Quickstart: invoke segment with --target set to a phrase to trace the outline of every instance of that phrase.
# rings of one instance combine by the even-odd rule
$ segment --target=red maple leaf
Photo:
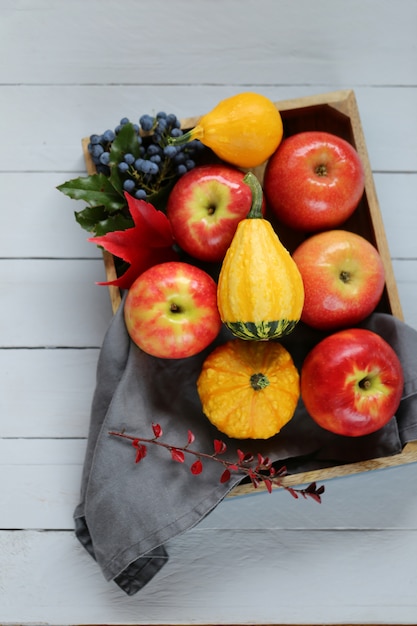
[[[101,236],[91,238],[87,240],[100,246],[113,255],[129,263],[128,269],[117,279],[110,281],[96,283],[100,285],[115,285],[122,289],[129,289],[136,278],[147,269],[159,263],[178,260],[178,255],[173,249],[174,240],[168,218],[162,211],[158,210],[151,204],[143,200],[137,200],[125,192],[129,210],[134,223],[134,227],[121,231],[114,231]]]

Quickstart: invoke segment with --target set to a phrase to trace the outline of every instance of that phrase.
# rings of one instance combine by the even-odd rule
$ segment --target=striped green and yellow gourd
[[[247,218],[239,222],[235,235],[223,261],[218,282],[218,303],[221,319],[237,338],[249,340],[269,340],[289,334],[299,322],[304,302],[304,289],[301,274],[287,249],[283,246],[270,222],[263,218],[261,209],[263,196],[262,187],[254,174],[250,172],[243,178],[252,190],[252,206]]]

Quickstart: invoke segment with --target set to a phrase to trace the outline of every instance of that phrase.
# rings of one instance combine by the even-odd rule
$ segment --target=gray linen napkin
[[[82,477],[80,502],[74,513],[76,537],[97,562],[107,580],[112,580],[129,595],[133,595],[155,576],[169,558],[163,544],[197,524],[242,480],[243,475],[234,475],[227,484],[219,483],[223,468],[214,461],[204,462],[202,474],[195,476],[189,471],[189,464],[174,463],[166,450],[150,444],[146,458],[136,464],[134,450],[128,441],[109,435],[110,431],[123,431],[129,435],[153,438],[152,423],[160,424],[164,433],[162,439],[173,445],[180,446],[186,444],[188,429],[195,434],[193,449],[212,453],[214,439],[222,439],[227,445],[226,459],[235,460],[238,447],[245,452],[260,453],[285,466],[293,473],[398,453],[408,441],[417,440],[417,331],[387,314],[374,313],[362,326],[375,331],[390,343],[401,359],[405,375],[404,396],[396,416],[381,430],[365,437],[352,439],[331,434],[318,427],[306,413],[301,401],[293,418],[277,436],[265,441],[243,441],[230,439],[218,432],[203,415],[196,388],[196,382],[204,359],[214,346],[232,337],[224,327],[215,343],[200,354],[187,359],[165,360],[149,356],[136,347],[128,336],[123,319],[123,300],[107,331],[98,361],[96,387],[93,398],[87,448]],[[325,335],[301,325],[282,342],[292,354],[296,365],[300,368],[306,353]]]

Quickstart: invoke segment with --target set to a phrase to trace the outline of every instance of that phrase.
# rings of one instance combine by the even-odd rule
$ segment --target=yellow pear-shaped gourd
[[[245,168],[250,168],[258,166],[268,159],[275,151],[282,140],[283,132],[283,127],[281,115],[273,102],[265,96],[252,92],[244,92],[221,101],[208,113],[202,116],[195,127],[181,136],[169,139],[170,144],[179,146],[187,143],[192,140],[197,139],[213,150],[218,157],[238,167]]]
[[[248,216],[239,223],[233,239],[223,261],[218,282],[218,307],[222,320],[235,336],[250,340],[267,340],[283,336],[291,332],[299,322],[304,302],[304,288],[301,274],[287,249],[283,246],[270,222],[263,218],[261,210],[263,194],[261,186],[255,175],[250,172],[245,175],[244,181],[250,186],[252,193],[252,206]]]

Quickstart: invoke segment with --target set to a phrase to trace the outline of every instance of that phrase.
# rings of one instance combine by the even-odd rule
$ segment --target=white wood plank
[[[19,172],[0,173],[0,205],[3,209],[3,220],[0,232],[0,249],[2,257],[41,257],[45,258],[56,257],[67,257],[100,258],[100,252],[94,244],[87,242],[88,234],[75,221],[74,212],[84,209],[85,203],[77,203],[56,190],[56,186],[75,175],[65,173]],[[14,207],[18,202],[18,211]],[[80,175],[86,175],[84,170]]]
[[[0,311],[0,347],[100,347],[111,316],[111,310],[107,287],[94,285],[96,281],[105,280],[103,263],[99,260],[56,261],[40,260],[0,260],[0,285],[2,290],[3,304]]]
[[[400,300],[402,305],[405,322],[417,330],[417,302],[416,298],[417,288],[417,259],[412,261],[402,260],[393,260],[393,267],[398,288]]]
[[[1,452],[0,465],[9,467],[22,465],[22,459],[25,459],[28,466],[48,466],[53,467],[60,466],[79,466],[83,463],[86,444],[86,440],[81,437],[76,439],[54,438],[2,438],[0,440],[0,448]]]
[[[79,173],[85,170],[79,141],[82,137],[114,127],[124,115],[136,122],[142,113],[155,113],[162,109],[184,117],[206,113],[223,98],[248,89],[255,89],[276,101],[355,87],[351,82],[330,86],[319,84],[294,85],[292,81],[286,85],[258,84],[248,76],[243,85],[233,81],[227,86],[218,85],[180,86],[171,84],[150,86],[122,85],[63,86],[11,85],[2,87],[3,96],[0,102],[1,117],[9,121],[3,130],[3,141],[9,150],[0,152],[0,171],[63,171],[63,183],[67,172]],[[417,88],[359,87],[355,89],[372,168],[381,171],[417,171]],[[22,138],[22,120],[27,120],[25,128],[30,126],[30,133],[25,132]]]
[[[80,489],[82,465],[84,458],[85,445],[83,441],[53,440],[44,439],[36,440],[12,440],[2,439],[0,443],[3,455],[0,465],[1,469],[0,488],[2,506],[0,516],[0,525],[2,529],[32,528],[37,529],[73,529],[72,514],[77,503]]]
[[[374,180],[391,256],[397,259],[409,258],[414,260],[417,256],[417,213],[414,208],[417,195],[417,174],[399,174],[391,175],[375,173]]]
[[[2,437],[83,437],[87,436],[91,403],[96,377],[96,365],[99,353],[98,349],[32,350],[0,350],[0,368],[3,384],[0,399],[0,432]]]
[[[417,615],[416,575],[417,544],[415,531],[330,531],[268,530],[262,531],[202,530],[197,527],[168,544],[170,559],[156,577],[135,596],[127,597],[114,583],[105,581],[93,560],[84,551],[71,532],[4,532],[0,534],[0,586],[2,594],[1,618],[4,625],[40,624],[57,626],[75,624],[310,624],[358,623],[415,624]]]
[[[144,10],[137,10],[138,3],[132,0],[116,5],[109,0],[38,1],[34,9],[29,0],[17,4],[3,1],[1,7],[2,47],[8,54],[0,54],[1,59],[13,58],[13,63],[3,62],[0,67],[0,83],[89,84],[99,83],[188,84],[241,84],[256,81],[260,84],[336,84],[415,85],[412,69],[404,61],[414,49],[417,6],[414,0],[402,0],[399,6],[385,0],[354,0],[348,4],[322,0],[319,10],[308,0],[277,2],[273,0],[245,0],[243,9],[239,0],[230,0],[222,3],[221,16],[204,0],[167,2],[154,0],[152,12],[158,19],[158,31],[144,27]],[[389,26],[402,36],[396,37],[386,35]]]
[[[344,478],[322,481],[326,489],[321,505],[309,499],[295,499],[284,490],[275,490],[272,494],[256,492],[252,495],[228,498],[200,523],[200,527],[207,529],[239,529],[248,531],[270,529],[388,529],[417,530],[417,501],[410,496],[410,485],[414,480],[417,464],[413,464],[365,473]],[[80,439],[0,439],[0,529],[73,529],[72,515],[79,498],[81,475],[87,441]]]

